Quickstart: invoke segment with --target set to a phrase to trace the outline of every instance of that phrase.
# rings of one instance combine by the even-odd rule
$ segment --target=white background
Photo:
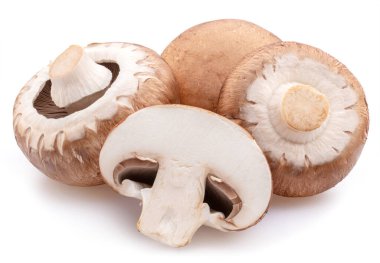
[[[0,163],[1,167],[0,202],[0,262],[106,262],[130,262],[152,257],[157,261],[162,257],[169,261],[191,262],[207,259],[238,262],[239,257],[247,261],[316,262],[333,261],[380,262],[379,168],[380,144],[380,10],[379,1],[359,1],[352,3],[345,1],[245,1],[171,1],[56,1],[12,1],[0,2]],[[150,240],[137,232],[135,227],[140,211],[137,201],[120,196],[105,186],[88,188],[70,187],[51,180],[44,176],[29,163],[18,148],[13,137],[12,122],[12,106],[17,93],[31,76],[72,43],[83,45],[91,42],[114,41],[135,42],[149,47],[160,53],[173,38],[186,29],[201,22],[222,18],[238,18],[251,21],[271,31],[284,40],[295,40],[321,48],[342,61],[357,77],[365,89],[370,109],[371,120],[369,138],[359,161],[348,177],[334,188],[317,196],[300,199],[273,197],[270,210],[265,218],[256,226],[240,233],[223,233],[204,227],[199,230],[189,246],[179,249],[170,248]]]

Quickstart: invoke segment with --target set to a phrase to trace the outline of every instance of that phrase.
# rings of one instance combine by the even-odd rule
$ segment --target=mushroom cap
[[[227,19],[205,22],[195,26],[187,30],[181,34],[170,43],[163,52],[162,56],[172,69],[179,87],[180,97],[181,104],[196,106],[213,111],[217,108],[219,93],[225,79],[230,72],[244,57],[258,48],[265,45],[280,41],[280,39],[268,31],[252,23],[243,20]]]
[[[344,65],[328,54],[316,48],[303,44],[291,42],[282,42],[263,47],[242,61],[228,77],[222,89],[218,107],[218,113],[236,121],[251,133],[264,152],[270,165],[272,173],[274,186],[274,193],[283,196],[308,196],[320,193],[334,186],[348,174],[356,162],[366,141],[369,122],[368,109],[363,90],[359,82]],[[279,107],[284,98],[284,90],[298,85],[308,85],[313,87],[326,98],[329,104],[328,116],[322,116],[323,123],[319,128],[312,130],[297,131],[285,124],[278,113]],[[324,115],[326,107],[321,102],[320,113]],[[302,126],[299,120],[295,120],[298,126]],[[310,108],[305,103],[303,108]]]
[[[200,196],[204,195],[204,186],[206,178],[195,173],[212,175],[229,185],[236,193],[242,201],[241,210],[231,216],[223,215],[219,212],[209,210],[205,224],[226,231],[239,230],[244,229],[255,224],[262,218],[266,211],[271,197],[272,185],[269,167],[261,150],[249,134],[240,126],[217,114],[198,108],[181,105],[160,105],[146,108],[131,115],[111,132],[105,142],[100,155],[100,168],[105,181],[120,194],[137,198],[143,198],[137,192],[144,192],[147,185],[126,180],[125,176],[121,179],[115,171],[120,163],[133,159],[148,160],[158,167],[157,176],[151,189],[162,187],[163,182],[157,178],[167,173],[171,178],[170,183],[179,191],[181,196],[165,192],[159,195],[160,202],[164,202],[166,196],[174,200],[172,205],[159,204],[170,209],[170,213],[163,216],[162,220],[171,222],[164,223],[170,226],[174,224],[170,219],[174,218],[179,214],[174,211],[177,204],[185,204],[194,191]],[[201,177],[194,190],[189,186],[183,186],[180,182],[182,176],[188,176],[187,181],[191,181],[190,177]],[[182,230],[186,232],[186,228],[182,229],[190,219],[191,211],[188,211],[178,227],[172,227],[174,235]],[[163,235],[156,234],[156,239],[163,241]],[[192,172],[186,173],[189,168]],[[166,240],[165,243],[173,244]],[[145,205],[143,202],[143,214]],[[146,166],[141,168],[150,169]]]
[[[45,67],[29,80],[21,90],[15,101],[13,112],[13,121],[15,137],[20,148],[33,165],[45,174],[52,178],[67,184],[85,186],[95,185],[103,183],[98,164],[98,160],[101,147],[110,130],[129,115],[137,110],[151,105],[175,103],[178,99],[174,78],[168,65],[153,51],[140,45],[125,43],[94,43],[84,48],[84,52],[99,64],[109,69],[112,73],[112,79],[109,86],[98,92],[88,96],[63,108],[56,106],[51,97],[51,83],[49,75],[50,65]]]

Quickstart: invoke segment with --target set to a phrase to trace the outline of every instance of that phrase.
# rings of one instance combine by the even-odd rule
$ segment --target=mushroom
[[[105,142],[100,154],[100,168],[105,181],[121,195],[142,199],[142,212],[137,224],[138,230],[147,236],[171,246],[177,247],[186,245],[200,226],[204,224],[223,231],[232,231],[245,229],[257,223],[266,212],[271,195],[272,185],[269,167],[262,152],[250,135],[238,125],[214,113],[193,107],[180,105],[162,105],[145,108],[131,115],[111,132]]]
[[[216,111],[218,100],[220,90],[226,77],[239,62],[247,55],[259,47],[280,41],[280,39],[266,30],[252,23],[242,20],[226,19],[202,23],[187,30],[181,34],[170,43],[163,52],[162,56],[172,69],[177,81],[179,88],[181,104],[195,106],[214,111]]]
[[[366,141],[369,121],[367,104],[363,90],[359,82],[346,67],[334,58],[319,49],[302,44],[290,42],[283,42],[264,47],[248,57],[229,75],[222,89],[218,109],[218,113],[238,122],[251,133],[265,154],[270,165],[272,173],[275,194],[286,196],[310,196],[324,191],[332,187],[342,180],[349,172],[356,162]]]
[[[118,123],[137,110],[150,105],[172,103],[178,102],[174,78],[168,66],[154,51],[138,45],[125,43],[103,43],[101,44],[92,44],[87,47],[71,46],[65,51],[50,65],[41,70],[23,87],[14,104],[13,117],[14,132],[18,145],[33,165],[50,177],[68,184],[85,186],[99,184],[103,182],[99,171],[98,160],[100,149],[109,131]]]

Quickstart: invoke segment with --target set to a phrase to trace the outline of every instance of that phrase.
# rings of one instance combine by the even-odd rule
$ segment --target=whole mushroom
[[[77,46],[71,46],[65,51],[51,64],[41,70],[22,88],[14,104],[13,117],[14,133],[19,146],[31,163],[48,176],[64,183],[83,186],[99,184],[103,182],[100,174],[98,162],[99,152],[104,141],[111,129],[130,114],[144,107],[157,104],[176,103],[178,98],[174,78],[168,66],[154,51],[138,45],[126,43],[100,43],[90,45],[84,48]]]
[[[331,188],[343,179],[349,172],[356,162],[366,141],[369,121],[367,104],[363,90],[359,82],[344,65],[323,51],[303,44],[291,42],[284,42],[270,45],[262,48],[247,57],[228,77],[222,89],[217,112],[239,123],[251,133],[265,154],[270,165],[273,177],[274,189],[275,194],[286,196],[307,196],[317,194]]]
[[[245,229],[257,223],[266,212],[272,191],[272,183],[269,167],[262,152],[250,135],[238,125],[214,113],[197,108],[179,105],[163,105],[145,108],[131,115],[111,132],[105,142],[100,154],[100,168],[105,181],[122,195],[142,199],[142,212],[137,227],[141,233],[173,247],[183,246],[190,242],[193,235],[200,226],[204,224],[223,231],[232,231]]]
[[[260,47],[276,42],[280,41],[280,39],[268,31],[252,23],[243,20],[231,19],[222,19],[208,22],[197,25],[183,32],[168,45],[163,52],[162,56],[172,69],[178,84],[181,104],[200,107],[212,111],[216,111],[219,97],[219,93],[225,79],[233,69],[244,57]]]

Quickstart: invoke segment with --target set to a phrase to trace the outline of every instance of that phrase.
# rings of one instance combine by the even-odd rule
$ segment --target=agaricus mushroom
[[[23,88],[15,101],[13,114],[14,118],[14,130],[17,143],[26,156],[37,168],[50,177],[68,184],[77,185],[94,185],[102,183],[98,162],[98,158],[101,147],[108,133],[116,124],[135,111],[146,106],[168,103],[176,103],[177,97],[174,78],[167,64],[153,51],[147,48],[137,45],[125,43],[104,43],[102,44],[92,44],[85,48],[77,46],[71,46],[57,58],[54,62],[37,73]]]
[[[285,196],[307,196],[317,194],[334,186],[346,176],[358,159],[367,137],[368,125],[368,110],[363,89],[357,80],[345,66],[329,55],[318,49],[298,43],[284,42],[264,47],[248,57],[235,69],[227,79],[221,93],[218,112],[223,115],[238,122],[251,133],[267,157],[273,175],[274,193]]]
[[[143,109],[131,115],[111,132],[105,142],[100,154],[100,168],[105,181],[122,195],[142,199],[142,212],[136,227],[144,234],[171,246],[177,247],[186,245],[200,226],[204,224],[225,231],[241,230],[253,225],[265,214],[271,195],[272,185],[270,171],[264,155],[250,135],[238,125],[214,113],[197,108],[179,105],[161,105]]]
[[[247,55],[259,47],[276,42],[280,41],[280,39],[266,30],[252,23],[242,20],[226,19],[203,23],[193,27],[185,31],[172,41],[166,48],[162,54],[162,56],[172,69],[177,81],[179,87],[181,104],[196,106],[213,111],[217,108],[219,93],[226,77],[239,62]]]

